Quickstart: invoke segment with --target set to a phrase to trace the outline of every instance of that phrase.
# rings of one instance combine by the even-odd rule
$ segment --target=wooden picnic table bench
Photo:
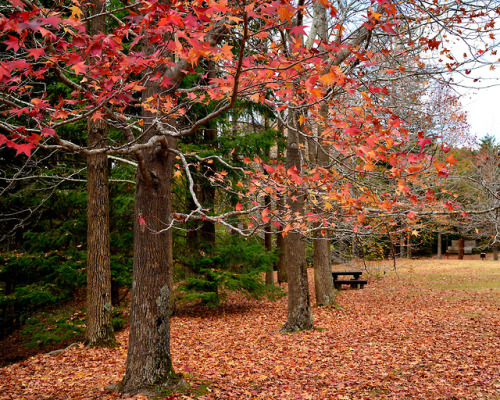
[[[332,273],[333,281],[335,289],[339,290],[342,284],[349,284],[353,288],[363,288],[367,284],[366,280],[359,279],[362,274],[362,271],[334,271]],[[338,280],[339,276],[352,276],[352,279],[339,279]]]

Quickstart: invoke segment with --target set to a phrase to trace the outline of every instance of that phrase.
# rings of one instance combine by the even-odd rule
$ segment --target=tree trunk
[[[267,251],[268,252],[272,252],[272,229],[270,223],[269,223],[265,225],[264,240],[264,244]],[[266,284],[270,285],[274,285],[274,273],[272,267],[270,271],[266,271],[265,280]],[[271,206],[271,199],[269,195],[265,195],[265,202],[267,207],[270,208]]]
[[[493,260],[497,261],[498,259],[498,247],[499,247],[496,243],[493,248]]]
[[[314,255],[313,260],[315,284],[316,304],[323,306],[331,306],[335,304],[335,297],[331,272],[330,255],[330,242],[327,231],[324,237],[320,230],[314,230]],[[329,160],[327,149],[318,143],[313,145],[316,151],[311,162],[318,166],[324,167],[328,164]],[[328,114],[327,105],[323,105],[320,111],[321,115],[326,118]],[[318,214],[322,211],[318,209]]]
[[[411,259],[412,255],[411,246],[411,235],[412,234],[408,233],[407,238],[407,258],[410,259]]]
[[[288,274],[288,313],[287,320],[281,332],[290,332],[313,329],[313,321],[309,293],[305,249],[305,239],[300,233],[292,229],[288,233],[286,237],[287,260]],[[288,130],[287,147],[287,169],[294,167],[300,172],[301,170],[301,155],[299,147],[299,136],[296,119],[292,116],[293,128]],[[287,199],[287,203],[290,208],[291,215],[304,215],[304,195],[300,190],[292,188]]]
[[[351,253],[353,260],[358,258],[357,238],[356,236],[357,235],[353,235],[351,242]]]
[[[88,156],[87,161],[87,221],[88,225],[87,232],[88,257],[87,262],[87,310],[86,333],[86,345],[92,347],[112,347],[117,345],[114,334],[112,323],[111,277],[110,262],[109,202],[108,167],[107,156],[103,154]],[[102,148],[106,146],[107,130],[107,125],[103,120],[90,118],[87,125],[88,139],[88,147],[93,148]],[[95,34],[106,31],[106,22],[105,17],[97,17],[92,20],[90,28],[90,34]],[[95,15],[105,8],[105,3],[99,0],[93,0],[89,12]]]
[[[331,306],[335,304],[335,297],[333,287],[333,282],[330,264],[330,240],[327,238],[322,239],[316,234],[314,245],[314,254],[313,258],[314,268],[315,288],[316,298],[316,305],[327,306]]]
[[[406,258],[406,239],[405,234],[403,231],[400,241],[400,258]]]
[[[332,306],[335,302],[335,297],[331,272],[330,255],[330,242],[327,231],[324,237],[319,230],[314,230],[314,255],[313,260],[316,304],[323,306]],[[322,144],[322,132],[326,129],[325,125],[328,118],[328,103],[323,103],[320,108],[320,115],[323,120],[317,127],[317,138],[309,140],[309,160],[312,166],[327,167],[329,162],[329,157],[328,148]],[[328,33],[327,24],[327,16],[326,7],[318,1],[313,6],[314,13],[313,30],[316,28],[319,40],[327,40]],[[321,204],[318,204],[318,214],[321,213]],[[320,224],[316,224],[315,228],[319,228]],[[308,39],[315,40],[314,36]]]
[[[170,292],[168,283],[170,268],[169,263],[169,238],[166,232],[159,234],[150,230],[161,230],[164,226],[161,222],[167,222],[171,211],[170,186],[171,182],[173,157],[169,155],[162,149],[155,147],[144,152],[147,170],[152,175],[149,180],[139,173],[137,178],[135,200],[134,245],[134,261],[129,342],[125,375],[119,388],[121,392],[133,395],[139,393],[154,395],[163,389],[170,390],[182,379],[181,375],[175,373],[172,364],[170,352],[170,311],[169,306]],[[139,224],[139,215],[145,219],[147,226]]]
[[[458,258],[459,260],[463,260],[464,256],[464,239],[460,238],[458,242]]]
[[[175,373],[172,363],[170,351],[170,283],[172,270],[171,261],[171,236],[167,231],[158,233],[169,222],[171,211],[171,184],[175,156],[167,148],[176,148],[176,140],[170,137],[164,143],[157,142],[154,147],[143,150],[136,181],[134,235],[134,256],[129,341],[125,377],[116,387],[120,392],[132,395],[142,393],[151,396],[175,391],[178,386],[185,384],[182,375]],[[145,133],[142,139],[143,143],[161,133],[150,124],[156,116],[143,109],[143,128]],[[148,82],[142,94],[145,99],[161,91],[157,82]],[[147,46],[146,51],[152,51],[152,46]],[[147,225],[141,223],[143,218]]]
[[[282,233],[277,233],[276,240],[276,246],[279,251],[277,266],[277,275],[278,285],[288,282],[288,277],[286,257],[286,241]],[[281,214],[284,210],[284,198],[280,195],[275,205]],[[284,137],[284,127],[281,118],[278,121],[278,130],[280,134]],[[279,160],[282,155],[282,151],[280,151],[280,147],[278,145],[278,152],[277,157]]]
[[[437,257],[438,259],[442,259],[442,235],[441,231],[438,231],[437,244]]]
[[[280,285],[284,283],[288,282],[288,276],[287,261],[286,257],[287,255],[286,244],[286,240],[282,233],[277,233],[276,240],[276,247],[278,248],[279,252],[277,264],[277,276],[278,284]],[[277,202],[277,206],[282,212],[284,208],[283,206],[284,200],[280,197]]]

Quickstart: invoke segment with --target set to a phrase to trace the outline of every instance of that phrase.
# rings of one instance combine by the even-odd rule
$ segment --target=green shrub
[[[84,267],[85,263],[85,255],[82,251],[73,255],[61,254],[56,252],[43,254],[5,253],[0,256],[0,282],[4,282],[0,289],[0,333],[5,333],[10,329],[18,326],[22,323],[35,311],[45,307],[59,304],[71,298],[76,288],[82,286],[85,281]]]
[[[278,258],[274,252],[267,252],[264,246],[255,238],[245,238],[234,235],[223,236],[216,244],[201,243],[195,248],[184,248],[183,256],[179,257],[180,264],[187,274],[179,287],[181,295],[180,299],[184,301],[200,301],[203,305],[216,306],[225,298],[228,292],[239,292],[249,297],[258,298],[263,295],[274,296],[279,293],[279,289],[264,283],[262,273],[271,269]]]

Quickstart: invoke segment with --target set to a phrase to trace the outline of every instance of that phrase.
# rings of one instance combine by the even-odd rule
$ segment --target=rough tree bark
[[[288,280],[288,313],[287,320],[281,331],[284,332],[292,332],[302,330],[308,330],[313,328],[313,320],[308,287],[308,281],[306,260],[305,253],[305,239],[301,233],[290,229],[286,237]],[[288,129],[287,146],[287,169],[294,167],[300,172],[301,170],[301,154],[299,144],[299,139],[298,122],[294,115],[290,119],[293,125]],[[304,195],[300,190],[292,189],[287,199],[287,204],[292,215],[304,215]]]
[[[411,242],[411,233],[408,233],[407,238],[407,258],[410,259],[411,259],[412,255]]]
[[[288,282],[288,271],[286,255],[287,255],[286,244],[286,240],[284,236],[279,232],[276,237],[276,246],[279,250],[279,253],[277,265],[277,276],[278,284],[280,285],[284,283]],[[277,202],[277,207],[281,210],[285,209],[283,208],[284,202],[281,197]]]
[[[437,259],[442,259],[442,232],[440,231],[438,231],[437,244]]]
[[[286,257],[286,241],[282,233],[277,233],[276,240],[276,246],[279,250],[279,254],[277,264],[277,275],[278,285],[288,282],[288,277]],[[284,199],[281,195],[277,200],[276,205],[277,209],[281,212],[285,211],[284,210]],[[278,121],[278,130],[280,134],[284,137],[284,125],[281,118]],[[278,145],[278,151],[277,158],[280,159],[283,155]]]
[[[330,242],[327,231],[324,235],[318,230],[314,230],[314,252],[313,261],[316,303],[317,305],[326,306],[332,306],[335,302],[335,297],[331,272],[330,257]],[[309,154],[309,160],[312,166],[326,167],[329,162],[329,156],[327,146],[322,145],[321,133],[325,128],[324,124],[317,125],[317,138],[310,138],[308,142]],[[312,31],[317,35],[320,40],[327,40],[328,32],[326,7],[319,2],[313,4],[313,26]],[[328,116],[328,105],[325,103],[320,106],[320,115],[326,123]],[[310,35],[307,44],[309,48],[316,37]],[[316,223],[314,227],[319,228],[320,223]]]
[[[176,148],[176,140],[170,137],[161,142],[157,142],[155,146],[143,150],[139,155],[139,167],[136,181],[134,235],[134,250],[129,339],[125,376],[114,388],[123,393],[134,395],[140,393],[150,396],[173,392],[185,383],[181,374],[176,374],[173,367],[170,350],[170,288],[172,272],[171,258],[172,236],[168,231],[159,232],[169,220],[171,212],[171,185],[175,155],[167,150]],[[143,108],[143,133],[142,142],[145,143],[151,138],[162,134],[152,122],[158,116]],[[161,92],[158,81],[148,81],[142,93],[143,98],[148,98]],[[144,51],[153,53],[154,45],[144,45]],[[182,80],[183,75],[178,75],[177,80]]]
[[[155,395],[164,390],[168,392],[173,390],[179,383],[183,382],[182,375],[175,373],[172,364],[170,350],[170,314],[169,301],[170,297],[169,280],[171,269],[169,252],[172,244],[169,232],[155,233],[165,227],[164,222],[168,221],[171,213],[171,183],[175,158],[162,143],[155,146],[143,151],[145,170],[140,168],[137,177],[135,199],[134,246],[134,257],[129,342],[125,375],[118,388],[121,393]],[[159,132],[149,126],[148,113],[144,112],[145,116],[144,125],[146,135],[142,140],[146,141]],[[145,91],[146,99],[158,90],[154,84],[150,83]],[[175,148],[175,140],[169,139],[168,147]],[[139,217],[143,217],[147,225],[141,224]]]
[[[87,271],[87,310],[86,333],[86,345],[92,347],[112,347],[117,345],[114,334],[112,323],[111,279],[110,258],[109,205],[108,166],[107,157],[104,153],[87,157],[87,244],[88,248]],[[94,120],[90,117],[87,124],[88,140],[88,147],[93,148],[101,148],[106,146],[107,124],[101,119]],[[91,20],[89,30],[92,35],[106,31],[106,20],[104,16],[97,16]],[[105,2],[100,0],[93,0],[89,6],[88,11],[89,15],[98,14],[105,9]]]
[[[313,260],[316,304],[323,306],[331,306],[335,304],[335,296],[333,286],[333,281],[331,273],[330,254],[330,242],[327,231],[322,234],[320,230],[314,230],[314,251]],[[309,148],[310,160],[312,164],[322,167],[328,165],[329,159],[327,149],[319,143],[310,139]],[[320,112],[323,117],[327,119],[328,111],[325,105],[323,105]],[[316,224],[317,229],[320,224]]]
[[[267,223],[265,227],[264,236],[264,244],[267,251],[268,252],[272,252],[272,228],[270,223]],[[266,271],[265,280],[266,284],[270,285],[274,285],[274,274],[272,269],[268,271]],[[265,201],[266,207],[270,208],[271,206],[271,199],[270,195],[266,195],[265,197]]]

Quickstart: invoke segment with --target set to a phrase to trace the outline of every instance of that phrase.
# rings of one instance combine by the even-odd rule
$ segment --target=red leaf
[[[236,211],[240,211],[243,210],[244,207],[238,202],[235,207]]]
[[[352,127],[348,128],[345,128],[344,131],[347,135],[354,135],[359,132],[359,129],[356,127]]]
[[[290,34],[292,34],[296,37],[298,37],[301,35],[306,35],[305,28],[304,26],[295,26],[291,29],[290,30]]]
[[[433,50],[434,49],[438,49],[441,43],[442,42],[435,39],[429,39],[427,43],[428,43],[428,45],[429,49]]]
[[[449,155],[446,159],[446,160],[449,164],[454,165],[456,164],[457,160],[455,159],[453,154]]]
[[[20,47],[19,44],[19,39],[13,36],[9,35],[8,34],[9,39],[2,42],[7,45],[7,46],[6,50],[13,49],[15,53],[16,52],[18,51]]]
[[[381,24],[380,27],[386,32],[390,34],[396,34],[396,32],[393,28],[394,25],[395,27],[395,24],[387,23],[383,24]]]
[[[431,144],[432,142],[432,140],[424,137],[422,132],[419,132],[418,134],[418,138],[419,138],[417,142],[420,146],[420,152],[422,152],[426,144]]]
[[[142,214],[139,214],[138,218],[140,226],[145,225],[143,226],[147,226],[146,222],[145,221],[142,216]]]
[[[87,67],[84,62],[85,61],[82,61],[72,66],[71,68],[75,71],[76,75],[79,75],[80,73],[84,74],[87,68]]]
[[[30,49],[28,50],[29,56],[35,57],[34,58],[36,62],[40,56],[45,54],[45,47],[41,47],[43,48],[36,48]]]
[[[42,136],[45,137],[50,136],[54,136],[56,135],[56,131],[54,129],[48,128],[43,128],[41,131]]]
[[[36,146],[31,143],[27,143],[25,144],[17,145],[17,144],[13,147],[17,150],[16,155],[16,156],[22,153],[29,157],[31,156],[31,152],[35,147]]]
[[[266,164],[264,164],[263,167],[265,170],[266,171],[270,174],[271,174],[276,170],[270,166]]]
[[[287,172],[288,174],[295,183],[300,184],[302,183],[302,179],[299,175],[299,173],[298,169],[294,166],[290,167]]]
[[[10,0],[10,1],[14,7],[18,7],[24,10],[25,6],[25,4],[20,0]]]

